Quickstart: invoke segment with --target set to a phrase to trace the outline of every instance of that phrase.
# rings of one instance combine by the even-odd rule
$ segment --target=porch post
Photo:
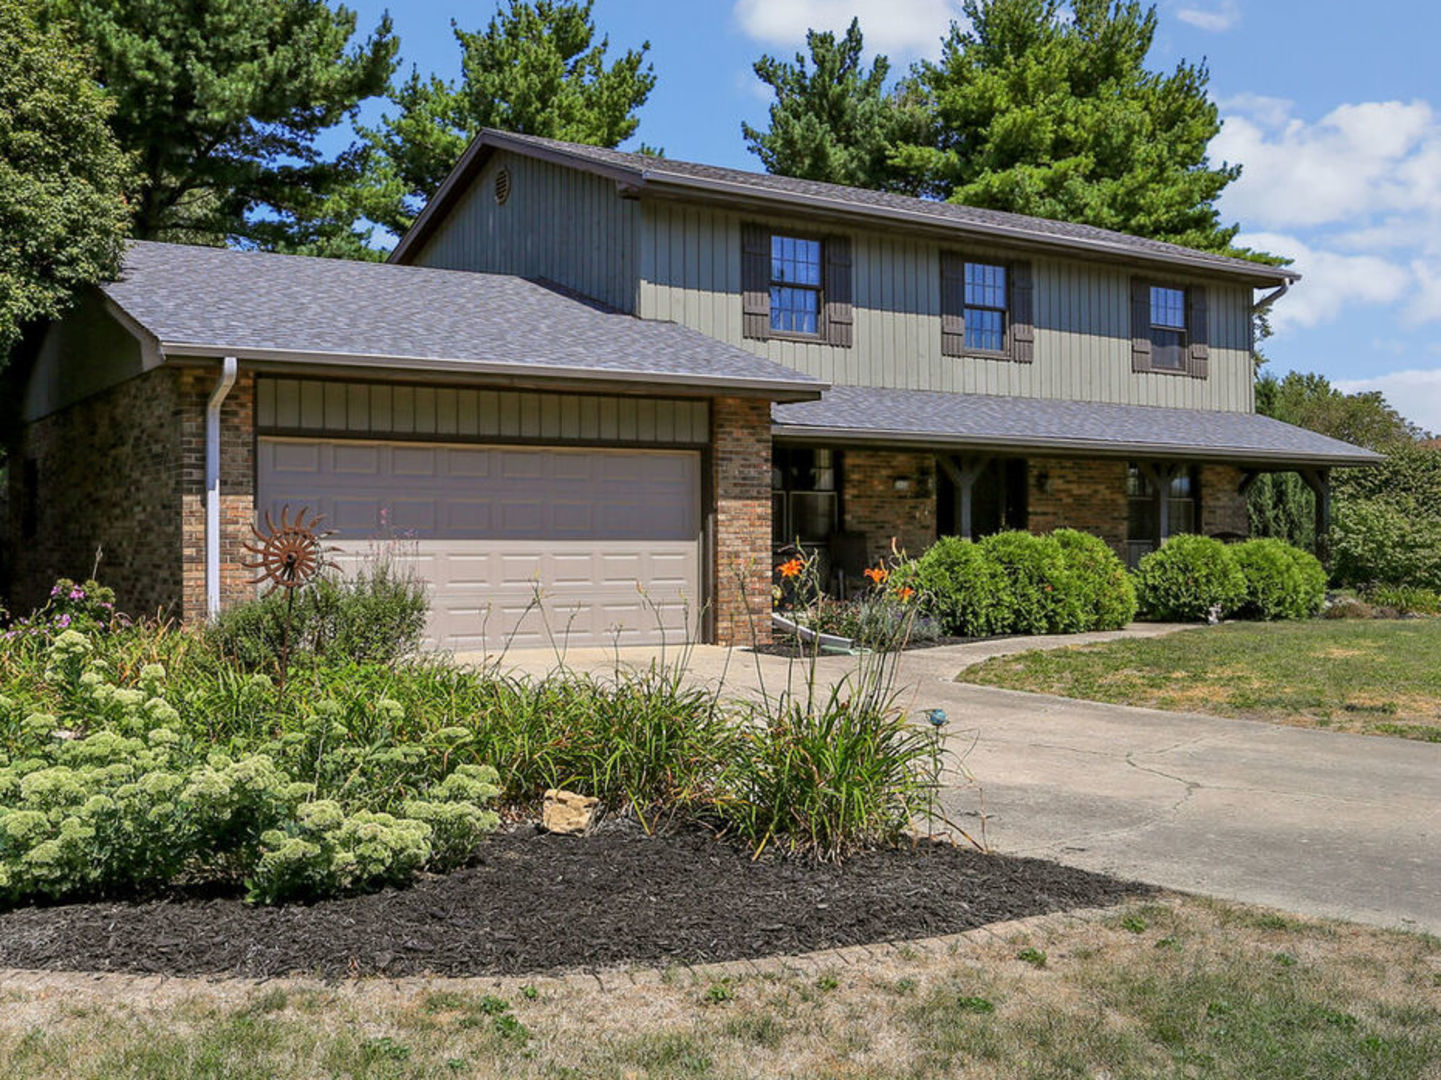
[[[1157,506],[1158,535],[1155,540],[1158,548],[1162,546],[1170,534],[1169,507],[1169,496],[1170,484],[1179,469],[1176,464],[1142,464],[1142,468],[1154,487]]]
[[[1325,564],[1329,566],[1329,536],[1331,509],[1329,470],[1324,468],[1298,470],[1300,476],[1314,494],[1315,518],[1315,555]]]
[[[972,497],[974,483],[990,463],[991,457],[953,457],[949,455],[937,455],[937,460],[955,487],[959,496],[959,535],[971,540],[973,531],[972,516]]]

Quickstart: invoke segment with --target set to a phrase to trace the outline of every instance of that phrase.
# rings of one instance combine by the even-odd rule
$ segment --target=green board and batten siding
[[[852,238],[854,342],[851,348],[794,341],[754,341],[741,334],[741,224],[749,220],[824,234],[826,225],[668,200],[624,198],[610,179],[503,151],[488,161],[468,192],[413,261],[424,265],[545,277],[640,317],[673,321],[837,384],[1247,412],[1254,410],[1250,312],[1253,290],[1221,279],[1147,271],[1168,283],[1205,285],[1209,311],[1210,372],[1206,379],[1131,370],[1130,267],[1120,264],[1017,253],[980,245],[953,245],[896,230],[844,230]],[[939,253],[945,247],[999,260],[1024,256],[1033,267],[1036,338],[1033,363],[941,355]],[[511,177],[505,203],[495,201],[495,174],[504,167]]]
[[[614,181],[519,155],[496,153],[418,255],[409,261],[416,265],[463,270],[496,272],[548,279],[622,311],[634,312],[637,277],[634,258],[639,211],[636,201],[619,198]],[[503,204],[496,200],[496,176],[503,168],[510,175],[507,196]]]
[[[709,442],[709,403],[703,400],[647,398],[330,381],[261,376],[256,387],[256,422],[260,432],[298,435],[376,437],[403,439],[613,445],[701,447]]]
[[[1208,379],[1131,371],[1130,270],[1123,265],[1083,262],[972,245],[945,245],[927,238],[849,230],[854,270],[854,345],[849,348],[788,340],[756,341],[743,337],[741,299],[741,224],[753,220],[784,229],[786,220],[664,201],[647,202],[640,232],[638,315],[675,321],[836,384],[1249,412],[1254,410],[1250,312],[1252,290],[1213,279],[1157,273],[1158,281],[1206,285],[1209,311],[1210,369]],[[999,260],[1023,257],[1033,266],[1036,339],[1033,364],[941,355],[939,253],[943,247]]]

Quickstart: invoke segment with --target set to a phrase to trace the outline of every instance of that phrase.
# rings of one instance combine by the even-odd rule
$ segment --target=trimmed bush
[[[1152,618],[1170,621],[1204,621],[1232,614],[1246,602],[1247,592],[1246,580],[1227,546],[1216,539],[1195,535],[1181,535],[1170,538],[1164,545],[1141,560],[1136,573],[1137,596],[1142,610]]]
[[[898,573],[897,583],[914,588],[920,595],[927,610],[937,618],[947,634],[980,637],[1007,632],[1007,618],[1012,606],[1007,577],[993,558],[970,540],[943,536],[919,558]]]
[[[1071,529],[1059,529],[1051,534],[1061,548],[1071,577],[1071,583],[1084,618],[1083,630],[1113,630],[1123,628],[1135,618],[1138,608],[1135,587],[1124,563],[1104,541],[1093,535]]]
[[[1004,603],[1002,623],[1007,632],[1033,634],[1067,633],[1081,630],[1087,621],[1060,542],[1049,536],[1039,536],[1023,531],[1008,531],[989,536],[978,543],[982,554],[996,565],[1006,580],[1007,587],[1001,595]]]
[[[1313,556],[1279,540],[1262,538],[1231,546],[1230,552],[1246,582],[1246,599],[1238,613],[1244,617],[1268,620],[1308,618],[1319,611],[1325,599],[1326,575],[1319,561]]]

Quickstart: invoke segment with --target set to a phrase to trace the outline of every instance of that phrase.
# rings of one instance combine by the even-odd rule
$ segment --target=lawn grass
[[[959,681],[1082,699],[1171,710],[1196,711],[1346,731],[1441,742],[1441,618],[1405,620],[1314,620],[1290,623],[1237,623],[1151,638],[1026,653],[989,660],[962,671]]]
[[[1297,918],[1195,898],[1169,898],[1121,909],[1097,920],[993,937],[949,950],[900,949],[870,961],[721,978],[676,972],[599,985],[588,979],[358,982],[332,987],[286,982],[263,985],[171,980],[143,994],[76,977],[72,988],[0,993],[0,1057],[7,1077],[115,1078],[504,1077],[530,1078],[793,1077],[901,1078],[1212,1077],[1252,1080],[1424,1080],[1441,1070],[1441,942],[1428,937]]]

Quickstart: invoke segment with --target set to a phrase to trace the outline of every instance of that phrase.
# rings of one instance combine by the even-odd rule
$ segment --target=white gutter
[[[206,415],[205,471],[206,489],[205,568],[205,587],[207,614],[212,621],[218,616],[220,609],[220,576],[221,554],[220,519],[220,416],[222,404],[236,381],[238,373],[238,362],[235,356],[227,356],[222,359],[221,375],[207,402]]]

